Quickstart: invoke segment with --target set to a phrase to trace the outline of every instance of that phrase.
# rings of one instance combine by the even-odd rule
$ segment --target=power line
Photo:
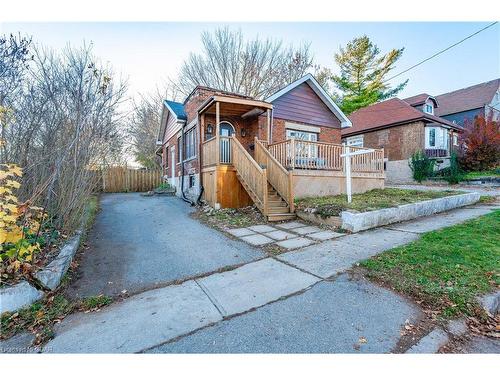
[[[483,31],[493,26],[499,22],[497,21],[496,21],[492,23],[483,28],[468,36],[448,47],[440,51],[425,59],[414,65],[395,75],[391,77],[384,81],[384,83],[397,77],[411,70],[441,54],[454,47],[469,39]]]

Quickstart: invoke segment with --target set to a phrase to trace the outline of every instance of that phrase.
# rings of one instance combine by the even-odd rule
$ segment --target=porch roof
[[[223,115],[247,117],[259,115],[269,109],[273,108],[272,104],[264,101],[244,98],[229,97],[229,96],[214,95],[208,99],[199,107],[198,112],[200,114],[216,114],[216,108],[215,104],[219,102],[220,113]]]

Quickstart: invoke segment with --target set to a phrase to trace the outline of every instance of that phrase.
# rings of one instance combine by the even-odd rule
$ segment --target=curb
[[[64,244],[60,249],[58,256],[46,266],[34,275],[35,280],[39,283],[43,290],[36,288],[26,281],[22,281],[12,286],[0,288],[0,313],[9,312],[14,312],[35,302],[41,299],[45,296],[45,290],[53,291],[59,286],[64,275],[68,269],[72,261],[75,254],[79,247],[82,234],[82,230],[78,230],[75,235],[68,240]]]
[[[471,193],[461,194],[440,198],[413,203],[379,210],[360,213],[356,213],[345,211],[341,212],[342,225],[342,229],[347,230],[353,233],[386,225],[427,216],[476,203],[480,198],[480,193]]]

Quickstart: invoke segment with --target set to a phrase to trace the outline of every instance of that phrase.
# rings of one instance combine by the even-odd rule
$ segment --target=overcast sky
[[[84,41],[94,43],[95,53],[102,61],[111,63],[117,72],[128,78],[130,87],[130,95],[152,91],[169,77],[175,77],[183,61],[190,52],[196,52],[201,50],[200,33],[205,30],[212,30],[221,25],[227,25],[236,29],[240,28],[246,37],[251,38],[256,36],[282,39],[287,45],[310,41],[315,63],[336,70],[332,54],[354,37],[366,34],[385,52],[392,48],[405,47],[405,51],[393,73],[397,73],[489,24],[487,23],[314,23],[254,23],[232,24],[210,23],[166,23],[5,23],[0,26],[0,33],[19,32],[33,36],[33,40],[44,45],[59,49],[69,43],[73,46],[80,46]],[[500,77],[500,32],[497,24],[454,48],[394,80],[395,85],[408,77],[409,83],[400,96],[405,97],[424,92],[435,95]]]

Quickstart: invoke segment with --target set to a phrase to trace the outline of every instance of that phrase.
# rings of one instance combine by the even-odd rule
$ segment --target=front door
[[[230,123],[226,122],[222,122],[219,124],[220,144],[220,162],[226,164],[231,164],[231,141],[230,137],[235,133],[235,129]]]
[[[173,145],[171,148],[171,157],[170,155],[171,163],[171,184],[174,188],[176,186],[175,181],[175,148]]]

